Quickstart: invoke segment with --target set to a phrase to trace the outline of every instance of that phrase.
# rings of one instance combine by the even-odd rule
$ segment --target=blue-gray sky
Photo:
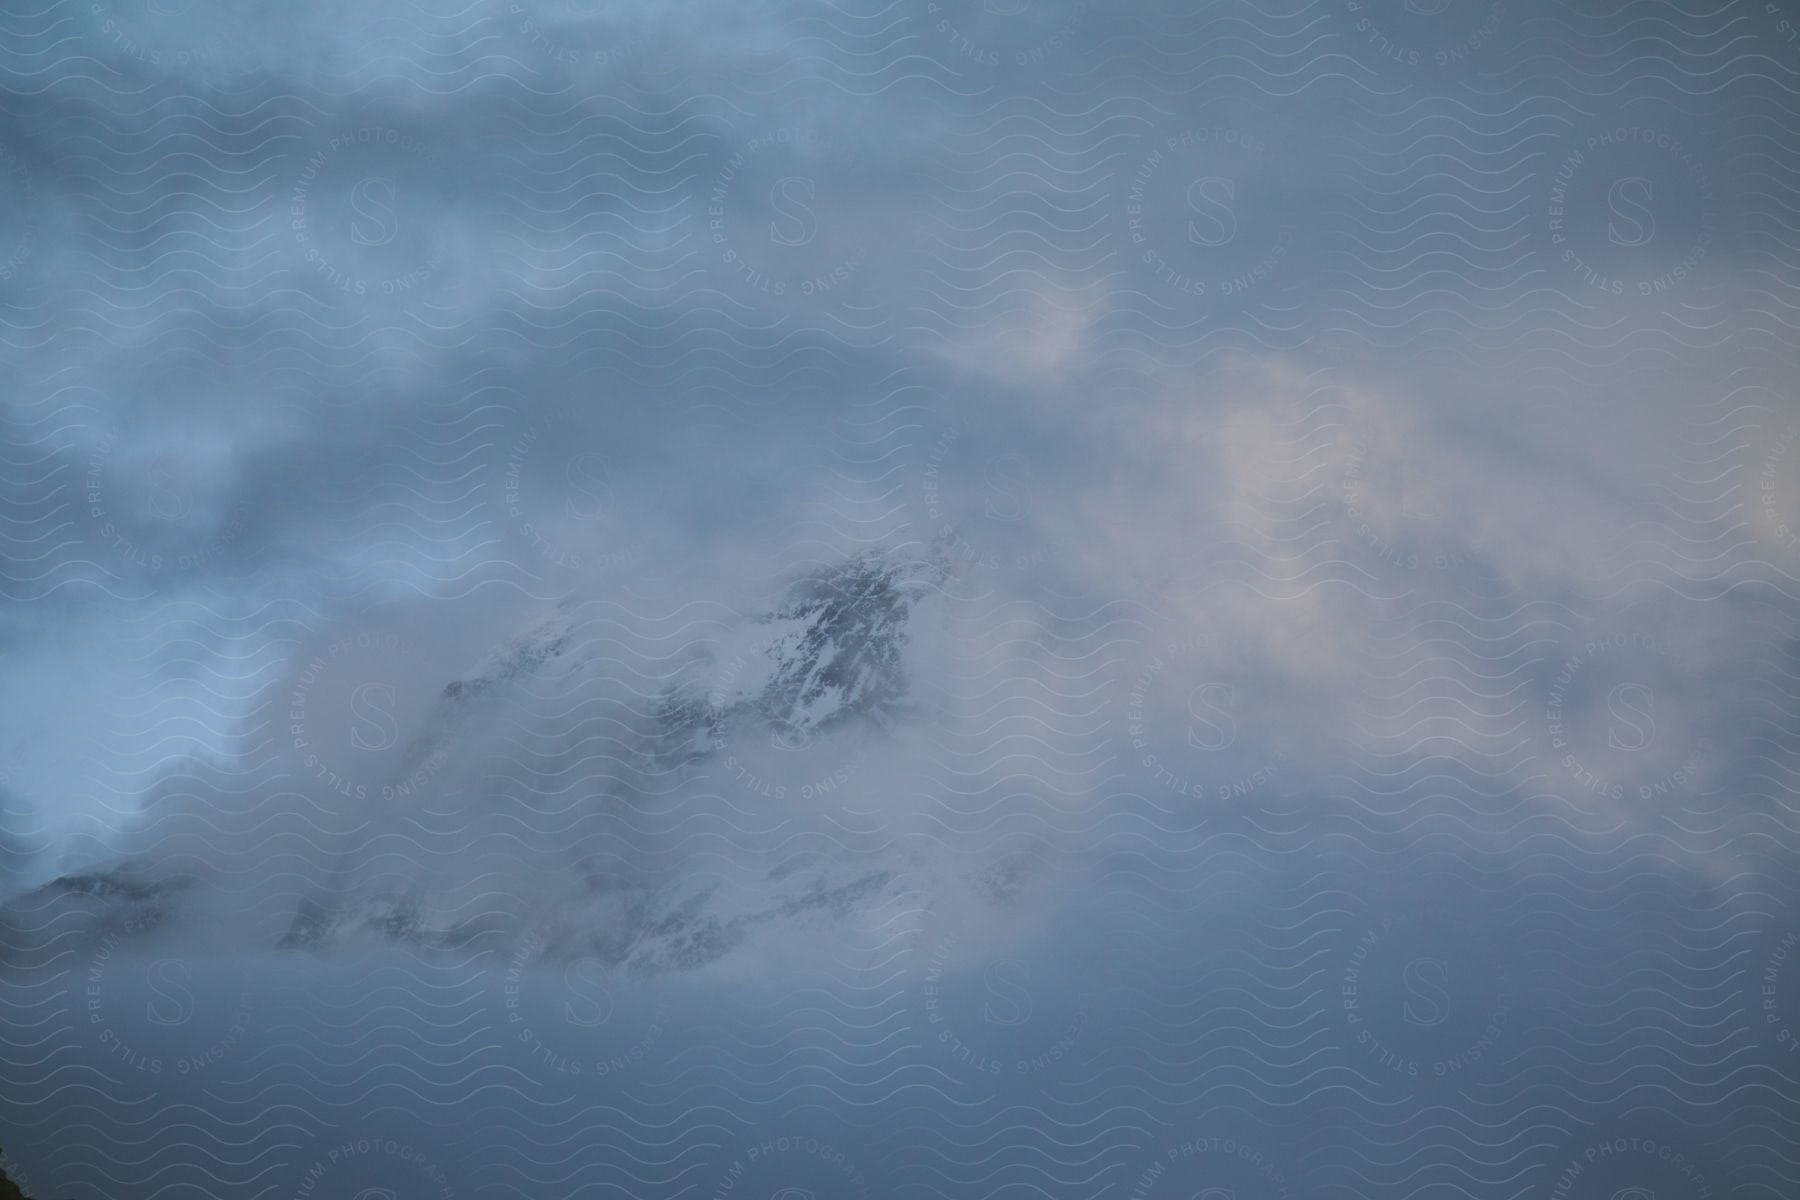
[[[1772,4],[1395,0],[413,3],[313,4],[259,12],[222,0],[45,0],[0,13],[0,1013],[0,1165],[38,1197],[877,1196],[1588,1198],[1784,1197],[1795,1192],[1800,974],[1796,893],[1800,421],[1793,345],[1800,312],[1800,22]]]

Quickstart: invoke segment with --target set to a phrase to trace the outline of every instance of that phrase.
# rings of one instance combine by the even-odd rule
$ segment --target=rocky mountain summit
[[[835,739],[884,736],[916,710],[913,654],[922,617],[941,599],[946,571],[934,561],[866,551],[806,573],[769,609],[737,620],[686,648],[654,691],[619,686],[615,649],[587,606],[573,599],[481,656],[476,667],[445,684],[398,763],[403,776],[431,763],[444,767],[433,778],[471,789],[484,771],[511,772],[511,789],[497,785],[435,840],[411,814],[378,814],[361,839],[319,838],[309,846],[300,892],[280,901],[288,916],[274,942],[281,950],[323,953],[353,943],[393,943],[422,949],[503,950],[527,928],[553,930],[544,953],[592,956],[649,970],[680,970],[718,959],[758,929],[798,919],[828,919],[880,898],[895,882],[896,864],[859,861],[766,864],[753,890],[689,881],[679,869],[658,874],[618,849],[634,828],[630,806],[649,796],[663,804],[723,762],[760,749],[776,768],[830,756]],[[78,930],[88,939],[119,931],[168,931],[209,906],[210,877],[164,872],[153,847],[121,862],[57,879],[0,908],[0,955],[31,959],[30,947]],[[599,759],[606,768],[569,774],[589,790],[566,796],[556,771]],[[226,856],[217,877],[244,877],[246,862]],[[543,777],[534,793],[517,793],[521,775]],[[540,820],[520,819],[521,804],[544,804]],[[536,758],[507,758],[522,740]]]

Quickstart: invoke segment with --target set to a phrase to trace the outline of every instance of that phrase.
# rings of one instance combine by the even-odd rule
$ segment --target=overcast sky
[[[1800,21],[1761,1],[1307,0],[1095,4],[1063,0],[437,0],[250,7],[224,0],[40,0],[0,12],[0,1143],[3,1167],[39,1198],[962,1196],[1688,1200],[1792,1195],[1800,1166],[1800,932],[1793,867],[1800,830],[1800,420],[1793,345],[1800,322]],[[748,714],[764,667],[856,563],[878,563],[897,606],[892,696],[854,723],[725,724],[702,756],[651,751],[677,700]],[[314,919],[365,922],[360,934],[295,945]]]

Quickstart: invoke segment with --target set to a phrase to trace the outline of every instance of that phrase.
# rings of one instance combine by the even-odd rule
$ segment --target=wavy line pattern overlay
[[[1800,1184],[1800,7],[1773,0],[393,0],[257,7],[228,0],[15,0],[0,17],[0,1193],[49,1200],[562,1200],[1792,1200]]]

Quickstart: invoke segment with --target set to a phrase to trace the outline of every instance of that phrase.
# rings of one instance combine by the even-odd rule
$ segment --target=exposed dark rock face
[[[772,723],[793,728],[829,729],[832,725],[859,717],[886,720],[902,701],[908,688],[901,657],[906,642],[908,619],[922,580],[908,574],[907,565],[873,555],[856,557],[843,566],[815,576],[797,586],[794,598],[774,615],[776,620],[801,622],[801,630],[769,648],[779,667],[754,703],[758,712]]]
[[[0,964],[32,968],[65,949],[72,935],[94,940],[114,936],[126,938],[154,932],[177,920],[183,897],[197,882],[191,877],[176,875],[154,880],[129,863],[101,872],[88,872],[60,877],[13,900],[0,911]]]
[[[7,1175],[3,1166],[0,1166],[0,1200],[32,1200]],[[3,1152],[0,1152],[0,1159],[4,1159]]]
[[[782,606],[755,621],[760,636],[750,649],[723,663],[697,664],[689,678],[665,691],[657,700],[653,750],[664,761],[691,762],[708,754],[722,730],[744,722],[764,726],[786,745],[798,748],[843,726],[863,720],[884,728],[904,710],[910,686],[903,663],[914,606],[945,580],[940,565],[867,552],[811,574],[794,585]],[[741,675],[760,681],[749,689],[735,683]]]

